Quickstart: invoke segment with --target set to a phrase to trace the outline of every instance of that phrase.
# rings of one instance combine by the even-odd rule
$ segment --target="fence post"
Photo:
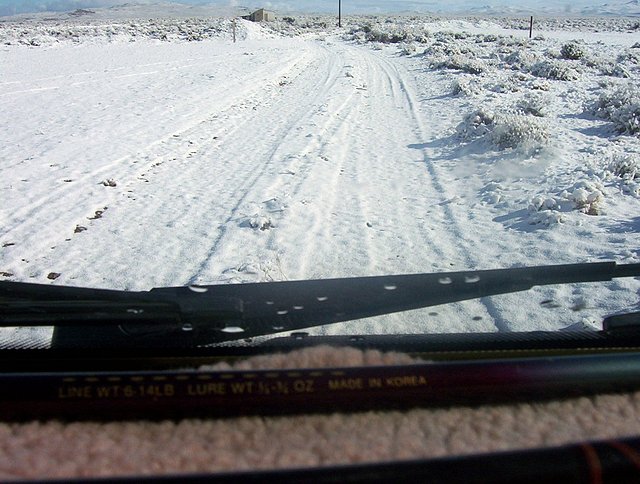
[[[531,15],[530,20],[529,36],[530,40],[532,38],[533,22],[533,15],[532,17]]]

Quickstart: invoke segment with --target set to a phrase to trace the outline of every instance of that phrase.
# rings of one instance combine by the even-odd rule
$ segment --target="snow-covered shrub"
[[[613,160],[608,169],[617,177],[625,179],[632,179],[640,178],[640,156],[624,155],[617,155]]]
[[[425,55],[431,57],[448,57],[463,54],[468,55],[471,57],[475,57],[479,54],[476,50],[472,50],[468,45],[456,41],[451,33],[439,32],[435,36],[435,40],[425,50]]]
[[[636,25],[640,24],[637,20],[632,17],[627,18],[623,17],[569,17],[562,16],[558,17],[536,17],[534,24],[534,30],[553,31],[561,30],[566,31],[591,32],[614,31],[622,32],[637,29]],[[529,19],[518,18],[520,19],[503,17],[492,20],[506,28],[529,31]]]
[[[630,72],[622,65],[618,63],[610,62],[612,63],[602,66],[601,71],[603,75],[622,78],[630,78],[631,76]]]
[[[461,55],[454,55],[444,59],[434,65],[434,68],[444,69],[445,68],[459,70],[471,74],[483,74],[487,69],[487,65],[479,59],[469,59],[468,57]]]
[[[623,193],[630,194],[636,197],[640,197],[640,154],[625,154],[615,156],[609,166],[608,171],[609,176],[618,182]]]
[[[542,210],[544,211],[536,212],[530,215],[529,220],[529,224],[534,225],[544,225],[548,227],[554,225],[561,224],[565,222],[565,218],[563,214],[557,211],[551,210]]]
[[[402,54],[407,56],[415,54],[417,51],[417,47],[415,43],[413,42],[408,42],[410,43],[406,43],[401,46],[401,52]]]
[[[635,135],[640,135],[640,100],[636,99],[632,104],[622,106],[619,110],[615,111],[611,117],[611,119],[617,131],[622,134]]]
[[[637,135],[640,134],[640,89],[630,83],[616,88],[607,90],[601,94],[591,110],[595,115],[613,122],[617,132],[621,134]]]
[[[457,133],[460,138],[467,141],[482,138],[487,140],[491,145],[499,150],[516,149],[526,153],[535,153],[541,150],[549,141],[549,136],[546,126],[533,117],[517,113],[507,112],[497,114],[487,110],[479,109],[467,115],[457,128]]]
[[[499,46],[508,47],[516,47],[521,48],[525,47],[529,44],[529,40],[525,38],[520,37],[516,37],[512,35],[507,36],[499,36],[497,42]]]
[[[572,41],[563,45],[561,49],[560,54],[563,59],[578,60],[584,57],[586,53],[584,43],[576,41]]]
[[[558,202],[555,198],[551,197],[536,196],[530,201],[528,209],[532,211],[553,210],[558,208]]]
[[[580,79],[580,74],[577,69],[566,61],[554,60],[548,60],[539,62],[533,65],[530,70],[530,73],[537,77],[555,80],[570,81]]]
[[[37,47],[38,46],[44,45],[46,44],[46,40],[41,37],[30,37],[28,38],[23,38],[19,40],[19,43],[26,45]]]
[[[374,23],[370,20],[354,25],[346,35],[346,39],[368,42],[389,44],[404,43],[426,43],[431,35],[426,29],[424,25],[417,26],[400,22],[387,21]]]
[[[554,197],[535,196],[530,202],[528,207],[529,215],[529,225],[540,225],[549,226],[564,223],[565,221],[565,217],[561,211],[561,207],[558,200]]]
[[[398,29],[388,30],[384,30],[376,26],[370,30],[367,34],[366,38],[369,42],[392,43],[397,43],[406,42],[408,39],[408,34],[406,31]]]
[[[541,56],[535,52],[524,49],[518,49],[505,57],[503,61],[510,65],[513,69],[520,70],[524,72],[529,72],[533,66],[541,61]]]
[[[527,93],[524,98],[520,99],[516,105],[517,110],[522,112],[525,114],[529,114],[538,117],[543,117],[546,115],[547,109],[550,103],[548,98],[543,95],[535,93]]]
[[[622,107],[622,106],[632,104],[638,97],[638,89],[630,83],[626,84],[609,84],[610,87],[605,90],[599,97],[593,107],[592,112],[602,118],[609,119],[614,112]]]
[[[346,34],[345,33],[344,39],[348,41],[355,41],[359,43],[363,43],[367,42],[367,40],[365,32],[355,29],[352,30],[352,31]]]
[[[458,126],[456,130],[459,136],[464,140],[470,140],[485,136],[490,133],[494,126],[496,116],[493,112],[483,109],[479,109],[467,115]]]
[[[110,42],[121,40],[136,41],[140,39],[151,39],[165,41],[190,41],[231,36],[232,24],[231,19],[215,18],[178,18],[174,19],[122,20],[101,21],[94,19],[89,19],[89,23],[67,23],[35,22],[27,24],[17,24],[19,28],[0,29],[0,40],[7,45],[20,44],[35,46],[44,46],[64,42],[79,43],[86,39],[98,39]],[[241,21],[237,26],[238,35],[241,39],[246,37],[246,30]]]
[[[615,155],[614,157],[605,173],[610,177],[621,179],[626,182],[632,182],[636,180],[640,181],[640,155],[635,153],[631,154],[625,154],[627,153]]]
[[[549,135],[545,125],[541,123],[536,119],[529,116],[518,114],[503,114],[498,117],[493,130],[491,130],[490,137],[493,144],[499,149],[518,148],[528,151],[537,151],[548,143]]]
[[[599,215],[601,211],[601,206],[604,200],[603,188],[602,184],[584,180],[577,183],[571,188],[560,193],[560,197],[573,202],[575,209],[583,213],[590,215]]]
[[[493,34],[488,34],[484,35],[481,35],[477,36],[476,41],[478,43],[484,42],[485,43],[495,42],[498,40],[498,36],[497,36]]]
[[[528,207],[530,224],[542,224],[548,226],[559,223],[563,223],[566,219],[564,214],[572,211],[576,211],[590,215],[599,215],[602,209],[602,205],[604,201],[603,187],[600,183],[586,180],[582,180],[574,185],[570,188],[552,196],[537,196],[531,199]]]
[[[617,59],[617,63],[624,63],[626,62],[637,65],[640,65],[640,49],[629,49],[619,55]]]
[[[549,82],[548,81],[540,80],[533,80],[530,84],[529,86],[532,90],[537,91],[542,91],[546,92],[550,90],[551,87]]]
[[[489,88],[492,92],[501,93],[511,93],[518,92],[521,88],[520,84],[516,78],[510,77],[511,78],[502,79],[490,84]]]
[[[461,78],[453,81],[452,84],[452,91],[453,95],[460,95],[469,96],[473,95],[478,94],[482,91],[482,87],[479,82],[475,79],[471,78]]]

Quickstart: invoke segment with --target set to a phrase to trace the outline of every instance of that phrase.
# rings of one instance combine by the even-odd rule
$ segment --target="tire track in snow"
[[[364,49],[342,45],[345,61],[354,68],[353,75],[366,86],[366,91],[360,91],[362,98],[356,98],[343,123],[335,123],[334,137],[326,149],[335,165],[325,166],[326,172],[308,176],[304,193],[315,193],[312,187],[322,185],[324,190],[316,195],[316,204],[323,208],[314,212],[315,220],[311,230],[307,230],[300,249],[287,247],[288,258],[300,261],[298,277],[329,277],[399,272],[398,267],[405,267],[404,272],[422,272],[431,267],[450,270],[448,266],[442,267],[442,260],[460,260],[455,241],[459,235],[446,224],[430,227],[429,210],[439,211],[447,198],[433,172],[424,169],[424,157],[416,164],[416,151],[408,146],[424,138],[413,98],[409,97],[403,83],[409,82],[385,60]],[[357,332],[374,333],[443,324],[442,332],[456,329],[446,323],[431,323],[435,311],[425,310],[411,314],[393,315],[374,319],[337,325],[317,330],[321,332]],[[455,306],[455,316],[459,330],[464,331],[465,324],[475,318],[474,325],[489,331],[486,308],[478,302]],[[416,186],[424,186],[425,197],[414,197],[413,203],[407,203],[403,195],[416,193]],[[276,229],[279,245],[287,246],[287,241],[296,235],[292,228],[286,236]],[[390,129],[379,129],[387,123]],[[292,220],[290,227],[299,225]],[[425,211],[425,217],[420,216],[420,211]],[[477,322],[479,316],[485,321]]]
[[[379,159],[373,163],[367,163],[367,158],[372,152],[365,150],[355,158],[360,161],[355,167],[376,181],[375,187],[389,199],[378,203],[370,198],[369,210],[379,214],[383,220],[392,219],[396,213],[398,222],[388,229],[398,241],[376,237],[377,259],[381,261],[382,273],[397,272],[398,261],[388,264],[382,262],[391,249],[395,249],[399,257],[407,257],[407,272],[425,272],[430,266],[442,270],[451,270],[446,261],[456,261],[460,260],[457,241],[463,237],[462,232],[457,229],[454,216],[448,212],[445,223],[435,223],[434,214],[447,208],[447,197],[435,170],[424,170],[424,164],[417,165],[413,162],[415,139],[424,140],[426,133],[421,121],[421,114],[413,97],[405,73],[401,73],[390,60],[369,51],[356,48],[367,61],[370,77],[367,81],[381,106],[372,105],[368,116],[382,124],[385,113],[393,127],[386,140],[380,139],[380,132],[375,133],[377,140],[371,142],[371,151],[385,153],[392,159]],[[426,322],[433,320],[436,313],[443,312],[445,316],[455,311],[455,319],[464,331],[465,322],[482,316],[484,323],[473,322],[475,327],[486,326],[486,310],[476,302],[451,308],[419,311],[410,314],[391,315],[381,319],[377,329],[372,328],[370,323],[362,327],[367,332],[385,332],[390,325],[396,327],[424,327]],[[401,194],[414,194],[413,203],[402,203]],[[411,247],[424,253],[406,256]],[[451,331],[453,327],[444,327],[442,331]],[[426,215],[420,222],[420,213]],[[387,270],[389,264],[393,269]]]
[[[226,91],[231,99],[190,116],[180,128],[156,137],[131,156],[113,159],[110,165],[85,172],[86,182],[108,175],[123,179],[116,189],[101,189],[101,200],[111,207],[103,218],[52,255],[39,256],[36,266],[43,269],[53,262],[62,274],[60,282],[147,290],[150,286],[291,278],[351,276],[450,269],[448,261],[469,263],[461,247],[465,234],[457,213],[448,205],[449,195],[436,167],[425,163],[425,150],[416,149],[430,136],[407,72],[368,48],[341,43],[297,42],[277,71],[271,67],[249,73],[245,82]],[[464,322],[487,311],[480,303],[434,311],[420,311],[318,329],[325,332],[464,331]],[[64,207],[55,203],[68,187],[56,187],[38,202],[31,204],[33,222],[47,223],[47,206]],[[262,229],[249,227],[253,215],[271,218],[272,225]],[[487,321],[473,323],[477,331]],[[86,267],[97,267],[93,275]]]
[[[227,58],[212,60],[206,57],[192,58],[175,61],[167,61],[142,64],[138,64],[133,68],[137,69],[154,66],[160,67],[152,71],[136,72],[125,74],[116,74],[126,69],[122,67],[109,68],[102,70],[69,73],[62,75],[50,76],[33,79],[24,79],[17,81],[0,82],[0,90],[4,86],[11,86],[18,84],[21,86],[19,90],[0,92],[0,99],[19,94],[37,93],[43,91],[60,89],[84,85],[90,83],[103,84],[111,82],[118,79],[169,72],[175,70],[195,67],[199,68],[209,65],[219,65],[217,64],[228,62]],[[55,80],[56,85],[50,86],[43,86],[41,84]],[[90,79],[75,81],[75,79],[89,77]],[[170,66],[173,64],[181,64],[176,66]],[[195,62],[193,63],[185,64],[185,62]]]
[[[283,211],[274,216],[274,227],[264,231],[231,226],[211,255],[211,264],[200,272],[204,275],[230,274],[230,281],[262,280],[270,274],[258,265],[262,263],[283,278],[335,277],[399,272],[398,267],[405,268],[404,272],[422,272],[430,268],[451,269],[440,264],[443,259],[458,260],[454,238],[447,227],[438,226],[436,236],[429,229],[429,210],[446,200],[445,194],[434,186],[431,173],[425,169],[423,157],[416,161],[416,150],[408,147],[425,137],[418,127],[413,105],[402,86],[406,80],[367,50],[340,44],[327,47],[338,65],[342,64],[348,71],[333,80],[325,101],[318,95],[317,100],[325,107],[298,121],[308,121],[301,131],[313,130],[308,143],[292,135],[282,142],[287,147],[272,154],[274,163],[282,162],[270,172],[273,182],[257,181],[251,194],[244,197],[245,201],[253,200],[257,208],[261,200],[286,200]],[[443,331],[464,330],[464,322],[487,312],[483,305],[477,303],[454,310],[458,326],[429,321],[435,312],[431,310],[336,325],[315,330],[319,332],[356,332],[376,333],[428,327]],[[291,159],[287,154],[295,150],[294,160],[305,160],[294,175],[282,175]],[[407,202],[405,195],[416,193],[416,185],[425,187],[425,195]],[[474,322],[475,327],[487,325],[483,323]],[[390,129],[383,128],[388,120]]]
[[[272,278],[264,267],[257,272],[250,272],[256,258],[269,266],[274,261],[279,265],[278,252],[277,230],[264,234],[259,234],[259,230],[251,230],[244,224],[230,224],[238,221],[240,215],[251,216],[253,211],[260,211],[261,205],[274,199],[273,195],[296,198],[299,194],[300,188],[314,163],[308,160],[295,166],[296,173],[289,169],[293,146],[296,159],[312,157],[317,145],[321,146],[327,141],[317,141],[333,137],[332,122],[315,125],[315,119],[323,112],[327,112],[326,101],[338,78],[343,74],[341,62],[325,50],[315,47],[322,55],[316,71],[318,75],[309,86],[308,82],[315,72],[306,73],[293,80],[283,104],[285,110],[296,106],[293,115],[276,110],[271,112],[271,116],[283,122],[279,132],[266,152],[254,154],[261,163],[262,169],[252,180],[251,188],[243,186],[240,196],[231,197],[238,199],[225,223],[223,231],[212,246],[209,255],[193,278],[192,282],[207,275],[214,277],[221,273],[234,273],[235,268],[250,267],[249,274],[240,275],[242,280]],[[350,98],[341,100],[333,115],[340,116],[345,109],[350,109]],[[309,136],[300,126],[314,125],[314,132]],[[279,266],[280,279],[287,277]],[[283,184],[283,177],[287,177]]]
[[[47,184],[41,193],[32,185],[27,195],[33,198],[21,208],[15,209],[4,215],[0,237],[10,236],[42,254],[47,254],[51,246],[59,247],[65,240],[70,238],[75,224],[88,225],[87,218],[93,216],[96,210],[102,210],[105,206],[112,207],[121,197],[120,190],[105,189],[99,185],[102,180],[111,177],[127,188],[143,174],[148,172],[158,159],[172,154],[176,148],[174,139],[188,137],[210,127],[210,123],[222,112],[229,110],[264,91],[264,85],[277,82],[281,76],[294,70],[304,69],[309,61],[305,56],[289,53],[280,65],[261,68],[240,84],[228,85],[217,93],[221,100],[209,109],[188,118],[179,129],[175,129],[138,149],[136,154],[113,159],[73,177],[72,183]],[[79,198],[78,190],[84,190],[83,201],[69,208],[68,198]],[[50,230],[45,238],[38,227],[46,227]],[[205,92],[199,96],[205,99],[210,95]],[[81,145],[77,156],[83,157]],[[57,214],[56,221],[52,221],[52,213]],[[146,126],[140,129],[145,132],[150,128]],[[34,234],[36,238],[31,237],[27,234]]]
[[[348,231],[356,225],[343,218],[347,217],[361,219],[357,197],[344,198],[341,186],[348,159],[352,123],[361,105],[353,100],[360,94],[346,75],[344,55],[333,46],[325,50],[331,72],[323,76],[320,88],[310,89],[303,84],[297,87],[299,92],[289,93],[294,102],[306,106],[306,116],[289,121],[291,133],[269,157],[275,162],[270,178],[263,180],[254,187],[253,193],[242,198],[245,206],[253,204],[258,210],[261,203],[273,201],[284,205],[274,217],[275,228],[262,233],[237,227],[225,234],[224,245],[230,248],[232,263],[225,269],[225,254],[218,254],[217,265],[213,264],[201,272],[212,274],[229,272],[243,280],[259,279],[269,274],[238,274],[233,272],[234,267],[251,264],[247,262],[256,259],[275,261],[280,278],[316,277],[324,274],[319,274],[310,253],[323,253],[320,247],[336,245],[331,232],[338,223]],[[362,273],[370,273],[369,262],[371,251],[367,249],[368,241],[359,231],[351,231],[351,246],[360,248],[357,258],[353,251],[345,255],[358,263],[346,268],[353,270],[356,264]],[[324,269],[342,270],[340,263],[332,264],[325,253]],[[280,267],[279,252],[286,254],[286,268]],[[315,93],[311,100],[305,98],[308,92]],[[354,204],[356,210],[345,207],[346,203]]]
[[[429,157],[429,153],[422,149],[422,154],[424,165],[428,171],[429,176],[425,179],[431,187],[428,193],[435,198],[435,204],[443,213],[442,219],[447,219],[446,229],[437,231],[440,237],[449,238],[445,243],[437,243],[431,236],[429,239],[440,257],[458,261],[462,256],[465,267],[474,267],[475,261],[471,260],[468,253],[459,250],[460,244],[466,237],[460,223],[451,210],[448,202],[451,198],[440,179],[438,171]],[[429,139],[429,131],[425,128],[422,115],[412,89],[407,85],[406,73],[400,73],[399,69],[384,57],[371,54],[376,56],[394,98],[400,105],[404,105],[414,124],[414,128],[420,140]]]
[[[442,213],[440,219],[447,222],[438,232],[439,236],[448,238],[448,242],[444,244],[453,260],[462,261],[463,269],[472,269],[477,267],[477,262],[472,255],[467,242],[473,238],[473,233],[468,228],[473,226],[472,221],[467,217],[463,220],[452,210],[450,200],[455,199],[445,185],[433,161],[433,151],[424,146],[422,149],[424,161],[430,175],[429,180],[434,192],[440,195],[442,201],[438,205]],[[395,97],[405,100],[417,128],[417,132],[425,145],[425,140],[432,140],[429,130],[425,126],[414,89],[407,83],[406,79],[408,74],[406,70],[402,73],[397,65],[380,56],[380,64],[386,73]],[[498,331],[511,331],[501,313],[490,298],[482,298],[478,303],[484,306],[480,312],[489,316]]]
[[[129,287],[136,287],[136,280],[144,280],[145,284],[161,285],[185,283],[203,276],[211,280],[208,270],[210,259],[229,260],[223,254],[232,247],[224,243],[228,232],[247,230],[238,226],[239,212],[260,180],[271,180],[270,174],[279,169],[275,162],[279,157],[278,146],[287,140],[300,120],[308,117],[310,109],[316,106],[340,71],[320,49],[296,53],[297,64],[286,72],[294,81],[263,90],[255,103],[249,98],[246,107],[238,106],[230,112],[219,113],[180,138],[208,138],[218,134],[220,139],[193,145],[194,156],[174,156],[175,160],[165,161],[149,179],[149,183],[142,182],[136,192],[136,200],[121,202],[109,213],[110,223],[101,223],[87,232],[87,242],[77,244],[77,251],[82,248],[85,259],[98,259],[101,249],[99,239],[116,235],[121,244],[132,246],[126,251],[130,259],[138,261],[135,267],[126,267],[122,260],[105,261],[108,271],[121,276],[115,280],[126,280]],[[297,98],[307,99],[301,104],[283,102],[287,89],[295,84],[295,76],[305,77]],[[260,145],[251,147],[248,134],[261,131]],[[133,219],[146,222],[137,226],[127,222]],[[76,277],[78,270],[68,269],[69,277]],[[319,98],[309,94],[309,87],[318,92]],[[162,248],[161,252],[154,253],[154,248]],[[148,254],[155,254],[150,261]]]

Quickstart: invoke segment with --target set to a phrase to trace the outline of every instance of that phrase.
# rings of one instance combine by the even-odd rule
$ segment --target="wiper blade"
[[[116,321],[122,325],[146,324],[153,322],[170,325],[185,324],[194,319],[207,322],[231,319],[241,316],[241,301],[231,298],[220,298],[210,295],[205,300],[193,294],[181,295],[175,298],[167,297],[153,291],[142,292],[107,290],[8,282],[0,282],[0,326],[96,326],[109,325]]]
[[[133,292],[79,288],[8,282],[0,282],[0,326],[15,326],[18,321],[24,325],[75,326],[95,326],[115,328],[124,335],[140,338],[158,337],[164,344],[201,345],[266,335],[420,308],[521,291],[542,285],[605,281],[620,277],[640,277],[640,264],[619,265],[614,262],[590,263],[473,271],[258,283],[155,288],[149,291]]]

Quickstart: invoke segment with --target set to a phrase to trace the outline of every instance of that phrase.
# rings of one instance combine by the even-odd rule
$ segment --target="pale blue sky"
[[[440,0],[342,0],[342,6],[344,14],[355,13],[378,13],[408,11],[426,12],[431,11],[447,11],[464,10],[468,8],[488,6],[496,7],[507,5],[528,8],[534,10],[545,7],[562,8],[566,6],[567,10],[577,10],[583,7],[601,5],[612,0],[515,0]],[[126,3],[155,3],[151,0],[0,0],[0,15],[10,15],[20,13],[51,11],[67,11],[79,8],[93,8],[106,7]],[[250,7],[262,6],[281,12],[291,11],[312,12],[332,12],[337,10],[338,0],[182,0],[171,0],[175,3],[194,4],[239,5]]]

